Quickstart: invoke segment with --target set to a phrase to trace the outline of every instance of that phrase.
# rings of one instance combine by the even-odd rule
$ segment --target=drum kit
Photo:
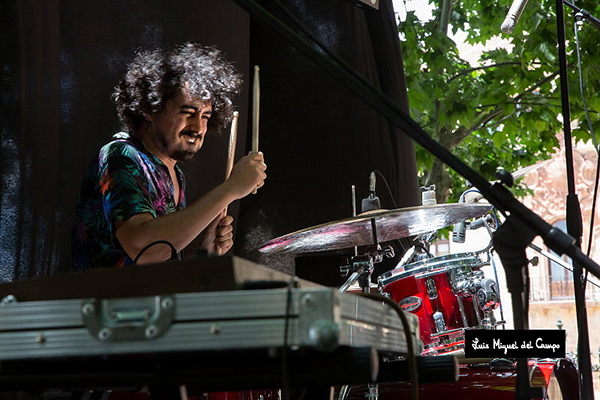
[[[393,248],[382,244],[398,239],[410,238],[413,245],[404,255],[395,268],[377,277],[377,288],[380,294],[394,300],[402,310],[416,314],[419,320],[422,349],[421,356],[454,355],[464,360],[465,331],[472,329],[495,329],[504,324],[496,270],[494,265],[494,279],[485,277],[482,267],[493,264],[491,240],[487,247],[477,251],[436,256],[430,253],[430,246],[437,237],[437,230],[477,218],[471,225],[485,226],[491,235],[490,219],[482,216],[492,212],[492,205],[475,203],[457,203],[453,204],[435,204],[390,210],[373,210],[353,217],[322,224],[281,236],[264,243],[258,250],[266,254],[319,252],[355,248],[350,264],[339,269],[348,279],[338,290],[350,292],[357,282],[361,291],[369,293],[374,264],[382,261],[384,257],[395,257]],[[480,369],[472,369],[473,365],[460,365],[460,380],[455,385],[461,389],[455,397],[448,383],[435,389],[435,384],[421,385],[421,398],[435,398],[444,392],[451,398],[465,398],[465,393],[478,385],[487,388],[485,395],[495,399],[514,398],[515,374],[495,371],[497,362],[484,361],[486,374]],[[374,397],[367,395],[373,388],[367,388],[356,398],[391,399],[407,398],[408,393],[406,385],[389,386]],[[354,397],[344,388],[346,394],[338,398],[345,399]],[[539,368],[538,361],[529,367],[532,372]],[[495,311],[500,308],[500,320],[496,320]],[[545,384],[547,391],[552,380],[547,378]],[[566,360],[555,360],[556,365]],[[551,398],[564,398],[555,390],[559,395]],[[485,380],[478,381],[485,374]]]
[[[403,238],[414,237],[415,246],[410,249],[394,269],[377,277],[379,293],[393,299],[404,310],[416,314],[419,318],[421,338],[424,348],[423,355],[457,354],[464,348],[464,329],[491,329],[504,322],[495,320],[493,311],[499,306],[498,282],[485,277],[480,268],[491,263],[485,258],[486,251],[435,256],[429,252],[429,246],[436,236],[436,230],[487,214],[492,208],[487,204],[456,203],[413,207],[390,210],[374,210],[349,218],[319,225],[291,233],[274,239],[262,245],[258,250],[268,254],[287,252],[319,252],[360,246],[365,248],[362,253],[352,257],[352,262],[342,270],[350,277],[339,290],[346,291],[358,282],[362,291],[368,291],[374,264],[382,261],[383,257],[394,257],[394,249],[390,246],[382,246],[381,243]]]

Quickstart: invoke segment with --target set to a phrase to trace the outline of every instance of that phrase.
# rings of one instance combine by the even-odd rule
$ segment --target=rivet
[[[104,328],[100,330],[98,334],[98,338],[101,340],[105,340],[109,339],[112,334],[111,330],[108,328]]]
[[[173,300],[170,298],[164,298],[161,303],[161,307],[164,309],[168,309],[172,307],[173,305]]]
[[[156,326],[155,325],[151,325],[147,327],[145,331],[145,334],[147,338],[151,338],[155,337],[158,333],[158,330]]]
[[[82,308],[82,311],[84,315],[89,315],[94,312],[95,308],[93,304],[91,303],[85,303]]]

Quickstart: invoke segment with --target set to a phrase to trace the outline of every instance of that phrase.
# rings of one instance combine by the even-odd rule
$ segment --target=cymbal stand
[[[349,287],[358,281],[363,293],[370,293],[371,280],[371,276],[374,269],[374,264],[382,261],[384,257],[393,258],[395,254],[393,247],[389,246],[381,248],[378,241],[377,230],[375,219],[371,219],[371,224],[373,236],[373,247],[365,254],[352,257],[350,265],[340,267],[341,272],[347,275],[351,270],[352,273],[345,283],[337,290],[340,293],[346,292]],[[365,393],[365,398],[369,400],[378,400],[378,384],[368,384]],[[346,399],[350,390],[350,386],[344,386],[340,393],[339,399]]]

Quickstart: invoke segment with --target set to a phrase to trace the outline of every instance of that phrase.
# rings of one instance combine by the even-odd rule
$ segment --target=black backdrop
[[[280,270],[293,271],[293,257],[260,256],[254,249],[264,241],[295,230],[351,215],[350,186],[355,183],[359,200],[366,195],[369,171],[377,169],[387,177],[399,207],[420,204],[412,143],[345,88],[294,49],[269,28],[254,20],[232,0],[208,1],[121,0],[117,1],[63,0],[57,1],[7,0],[0,3],[1,47],[1,107],[0,282],[70,271],[70,232],[76,198],[84,170],[96,150],[120,128],[109,96],[137,47],[169,46],[187,41],[218,45],[244,75],[245,83],[236,105],[241,114],[237,158],[248,151],[247,142],[251,72],[252,64],[261,66],[261,147],[268,165],[268,180],[259,193],[229,207],[237,222],[234,253]],[[310,28],[318,37],[385,92],[407,107],[400,49],[390,0],[381,1],[381,11],[359,7],[346,0],[285,0],[284,5]],[[188,178],[188,201],[195,199],[223,180],[228,131],[220,135],[209,135],[197,159],[183,166]],[[393,207],[382,184],[378,191],[385,208]],[[278,15],[281,11],[271,2],[264,2]]]

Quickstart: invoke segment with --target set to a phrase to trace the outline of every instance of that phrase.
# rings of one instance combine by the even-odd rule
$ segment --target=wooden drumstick
[[[252,152],[258,152],[259,138],[259,128],[260,106],[260,85],[259,72],[260,68],[256,65],[254,68],[253,93],[252,118]],[[252,194],[257,194],[257,189],[255,188],[252,192]]]
[[[230,135],[228,149],[228,156],[226,168],[225,181],[229,178],[234,164],[235,154],[236,149],[237,137],[238,124],[239,112],[234,110],[233,117],[231,125]]]
[[[229,179],[234,163],[236,147],[237,139],[238,121],[239,115],[239,111],[233,111],[233,118],[231,124],[230,134],[228,148],[228,156],[226,165],[225,180]],[[221,217],[224,218],[227,214],[228,210],[228,206],[226,206],[222,212]],[[221,249],[217,249],[217,255],[221,255]]]
[[[237,139],[238,121],[239,115],[239,111],[233,111],[233,118],[231,124],[230,135],[228,147],[228,155],[226,167],[225,180],[229,179],[234,163],[236,147]],[[227,215],[228,206],[226,206],[223,212],[223,217]]]

